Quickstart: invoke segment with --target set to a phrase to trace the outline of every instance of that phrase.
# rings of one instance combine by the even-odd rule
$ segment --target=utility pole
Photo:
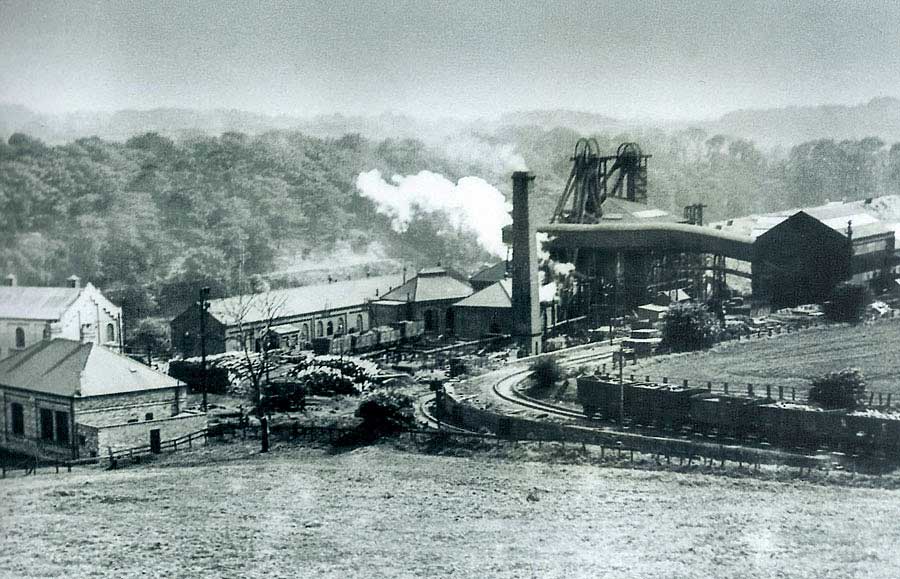
[[[619,405],[619,415],[618,419],[620,429],[624,427],[624,381],[623,376],[624,354],[624,346],[620,345],[620,349],[618,353],[619,369],[619,387],[618,391]]]
[[[206,412],[208,407],[207,392],[208,388],[207,383],[206,352],[206,313],[209,307],[208,300],[210,289],[209,287],[202,287],[200,290],[200,301],[199,305],[200,311],[200,329],[201,351],[201,386],[203,395],[202,404],[203,411]]]

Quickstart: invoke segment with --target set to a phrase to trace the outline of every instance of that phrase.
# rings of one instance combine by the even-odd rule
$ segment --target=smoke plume
[[[510,209],[501,192],[480,177],[463,177],[455,184],[442,175],[428,171],[422,171],[417,174],[407,176],[395,175],[387,182],[378,169],[358,174],[356,185],[361,194],[375,201],[381,212],[392,217],[392,225],[396,231],[404,231],[409,223],[414,205],[426,211],[444,211],[450,218],[455,227],[465,226],[477,232],[479,242],[485,249],[498,256],[506,255],[500,229],[511,222]]]

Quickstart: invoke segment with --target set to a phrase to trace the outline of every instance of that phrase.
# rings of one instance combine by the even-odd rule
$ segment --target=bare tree
[[[263,292],[247,294],[241,293],[226,304],[226,312],[233,320],[238,329],[242,362],[247,375],[251,383],[258,417],[262,416],[261,407],[263,382],[268,382],[270,366],[269,355],[272,324],[281,315],[286,299],[282,293],[263,288]],[[259,342],[259,353],[257,355],[255,346]]]

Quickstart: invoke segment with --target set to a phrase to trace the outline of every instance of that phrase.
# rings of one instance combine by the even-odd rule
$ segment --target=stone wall
[[[99,427],[122,424],[131,421],[148,421],[148,415],[152,414],[151,420],[171,417],[184,410],[187,398],[187,386],[102,396],[97,396],[77,399],[75,403],[77,422]]]
[[[163,442],[185,436],[202,430],[207,427],[207,418],[205,413],[186,412],[176,416],[163,419],[130,423],[108,426],[97,429],[97,435],[96,448],[84,448],[87,453],[96,452],[102,456],[107,455],[110,449],[114,452],[142,446],[150,445],[150,432],[156,429],[160,430],[160,437]],[[191,444],[202,444],[202,439],[198,439]]]
[[[0,396],[2,396],[3,411],[0,415],[0,446],[12,451],[33,455],[60,457],[71,457],[75,454],[73,443],[77,438],[71,414],[71,403],[69,399],[48,394],[35,393],[4,388],[0,388]],[[41,440],[40,412],[43,408],[54,412],[53,429],[53,440]],[[12,413],[13,403],[22,405],[24,433],[20,435],[13,433]],[[56,412],[65,412],[68,426],[68,442],[61,442],[57,440],[60,436],[55,418]]]

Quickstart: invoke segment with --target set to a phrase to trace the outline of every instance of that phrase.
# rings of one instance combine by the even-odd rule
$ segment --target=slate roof
[[[507,271],[507,261],[502,261],[494,265],[487,267],[477,272],[470,278],[470,282],[474,283],[483,282],[489,282],[493,283],[505,279]]]
[[[267,320],[274,309],[276,319],[286,318],[330,310],[334,310],[363,305],[367,300],[374,299],[402,283],[402,277],[398,275],[387,275],[325,284],[271,291],[267,293],[248,296],[236,296],[209,301],[209,314],[226,325],[235,324],[241,310],[246,312],[243,318],[243,323],[253,323]]]
[[[431,268],[420,271],[416,276],[399,287],[382,296],[383,300],[418,303],[445,300],[457,300],[472,295],[473,290],[467,282],[458,279],[445,269],[439,268]]]
[[[512,308],[512,279],[506,279],[493,284],[454,304],[455,308],[456,307]],[[539,290],[540,303],[546,303],[551,302],[555,299],[556,293],[556,284],[552,282],[543,286]]]
[[[54,339],[39,342],[0,361],[0,384],[26,390],[68,397],[75,396],[84,397],[124,393],[175,387],[181,384],[178,380],[154,370],[138,362],[95,344],[63,339]]]
[[[33,320],[58,320],[69,306],[78,298],[83,288],[54,287],[2,286],[0,290],[0,318],[9,318]]]

